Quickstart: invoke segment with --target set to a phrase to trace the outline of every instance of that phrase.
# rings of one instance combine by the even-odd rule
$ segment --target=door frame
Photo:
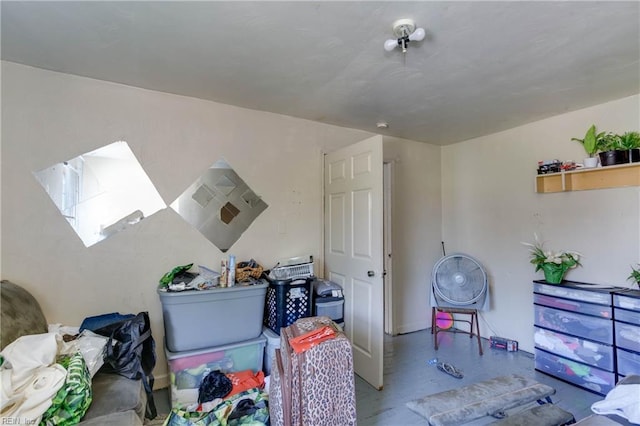
[[[384,276],[384,332],[393,336],[397,334],[395,329],[394,322],[393,285],[393,263],[392,252],[393,248],[392,229],[392,214],[393,196],[392,192],[393,184],[393,176],[394,166],[393,162],[383,162],[383,232]]]

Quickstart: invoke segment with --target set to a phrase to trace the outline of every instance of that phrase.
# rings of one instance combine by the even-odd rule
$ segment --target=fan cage
[[[472,305],[478,302],[483,298],[486,297],[487,289],[487,277],[483,267],[477,260],[470,256],[463,254],[451,254],[440,259],[434,267],[432,277],[432,288],[436,296],[445,302],[451,305],[458,306],[463,306]],[[477,269],[481,274],[481,282],[480,284],[482,287],[480,291],[472,297],[465,300],[453,299],[441,289],[438,280],[438,274],[441,268],[449,262],[456,258],[460,258],[472,262],[475,266],[474,271]]]

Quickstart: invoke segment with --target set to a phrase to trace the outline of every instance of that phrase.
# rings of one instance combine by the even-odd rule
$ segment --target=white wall
[[[435,262],[441,257],[441,212],[440,147],[423,143],[384,137],[384,160],[393,164],[392,189],[392,268],[393,290],[393,327],[395,333],[406,333],[430,327],[430,308],[428,296],[429,292],[431,271]]]
[[[520,242],[532,242],[536,232],[545,241],[547,248],[575,250],[583,254],[583,267],[570,271],[566,278],[571,280],[631,287],[631,282],[626,280],[631,271],[630,266],[640,262],[640,187],[635,187],[547,194],[534,193],[534,182],[538,160],[554,159],[582,161],[585,155],[582,146],[570,138],[583,137],[590,124],[596,124],[599,131],[623,132],[640,128],[639,95],[626,98],[558,116],[502,132],[448,146],[442,149],[443,236],[449,251],[461,251],[476,257],[489,271],[493,309],[482,314],[481,332],[485,337],[494,334],[519,340],[521,350],[533,351],[532,330],[533,318],[532,295],[532,279],[542,279],[542,272],[534,273],[533,265],[529,264],[528,249]]]
[[[238,259],[255,258],[269,268],[279,258],[311,253],[317,260],[318,271],[322,271],[322,154],[369,137],[370,133],[68,75],[2,62],[2,113],[1,276],[27,287],[40,302],[49,321],[77,325],[84,317],[101,313],[149,311],[158,347],[157,385],[166,384],[161,307],[155,289],[159,278],[174,266],[192,262],[216,266],[224,255],[168,208],[132,228],[86,249],[33,177],[32,172],[118,140],[126,140],[165,201],[169,204],[215,160],[223,157],[269,206],[231,249]],[[592,122],[604,130],[621,131],[639,129],[638,95],[481,138],[442,148],[385,137],[385,160],[396,160],[394,194],[394,273],[397,332],[408,332],[429,326],[428,277],[441,252],[440,241],[445,240],[448,252],[462,251],[476,256],[489,270],[494,308],[483,315],[483,335],[496,334],[518,339],[523,350],[531,350],[532,311],[531,280],[542,276],[534,273],[521,241],[532,241],[534,231],[543,235],[551,248],[568,248],[585,253],[584,267],[570,272],[570,279],[628,286],[629,265],[640,261],[639,187],[557,194],[534,194],[535,163],[541,158],[582,159],[582,147],[570,137],[581,137]]]
[[[194,99],[36,69],[11,63],[2,62],[2,277],[24,286],[38,299],[49,322],[77,325],[87,316],[118,311],[122,313],[149,311],[158,350],[157,383],[166,385],[161,306],[156,291],[159,278],[175,266],[190,263],[217,266],[225,256],[170,209],[162,210],[134,227],[87,249],[66,222],[33,176],[33,172],[118,140],[126,140],[166,203],[170,203],[216,160],[223,157],[245,181],[269,206],[230,250],[240,261],[254,258],[266,267],[272,267],[277,259],[309,254],[322,259],[322,153],[370,137],[369,133]],[[193,327],[210,327],[206,321]]]

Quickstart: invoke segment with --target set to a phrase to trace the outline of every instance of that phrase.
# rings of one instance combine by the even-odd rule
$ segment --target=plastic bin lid
[[[259,344],[266,345],[267,339],[261,335],[256,338],[220,346],[179,352],[172,352],[167,348],[165,339],[165,345],[164,347],[167,360],[171,360],[197,355],[206,354],[212,352],[216,352],[227,351],[231,349],[248,346],[255,344]]]
[[[326,280],[318,279],[314,281],[315,292],[318,296],[331,295],[333,290],[342,290],[342,287],[338,284],[334,282]]]
[[[273,331],[267,327],[265,327],[267,326],[263,327],[263,334],[266,338],[269,343],[276,343],[279,347],[280,340],[280,336]]]

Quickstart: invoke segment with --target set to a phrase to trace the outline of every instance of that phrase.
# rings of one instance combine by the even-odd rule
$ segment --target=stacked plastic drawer
[[[617,369],[619,376],[627,376],[633,374],[640,374],[640,290],[626,290],[617,292],[613,295],[614,313],[614,320],[616,349]]]
[[[565,284],[559,285],[534,282],[535,369],[603,396],[615,386],[616,380],[614,353],[614,341],[612,292],[620,288],[601,289],[594,286],[590,288],[587,284]]]

